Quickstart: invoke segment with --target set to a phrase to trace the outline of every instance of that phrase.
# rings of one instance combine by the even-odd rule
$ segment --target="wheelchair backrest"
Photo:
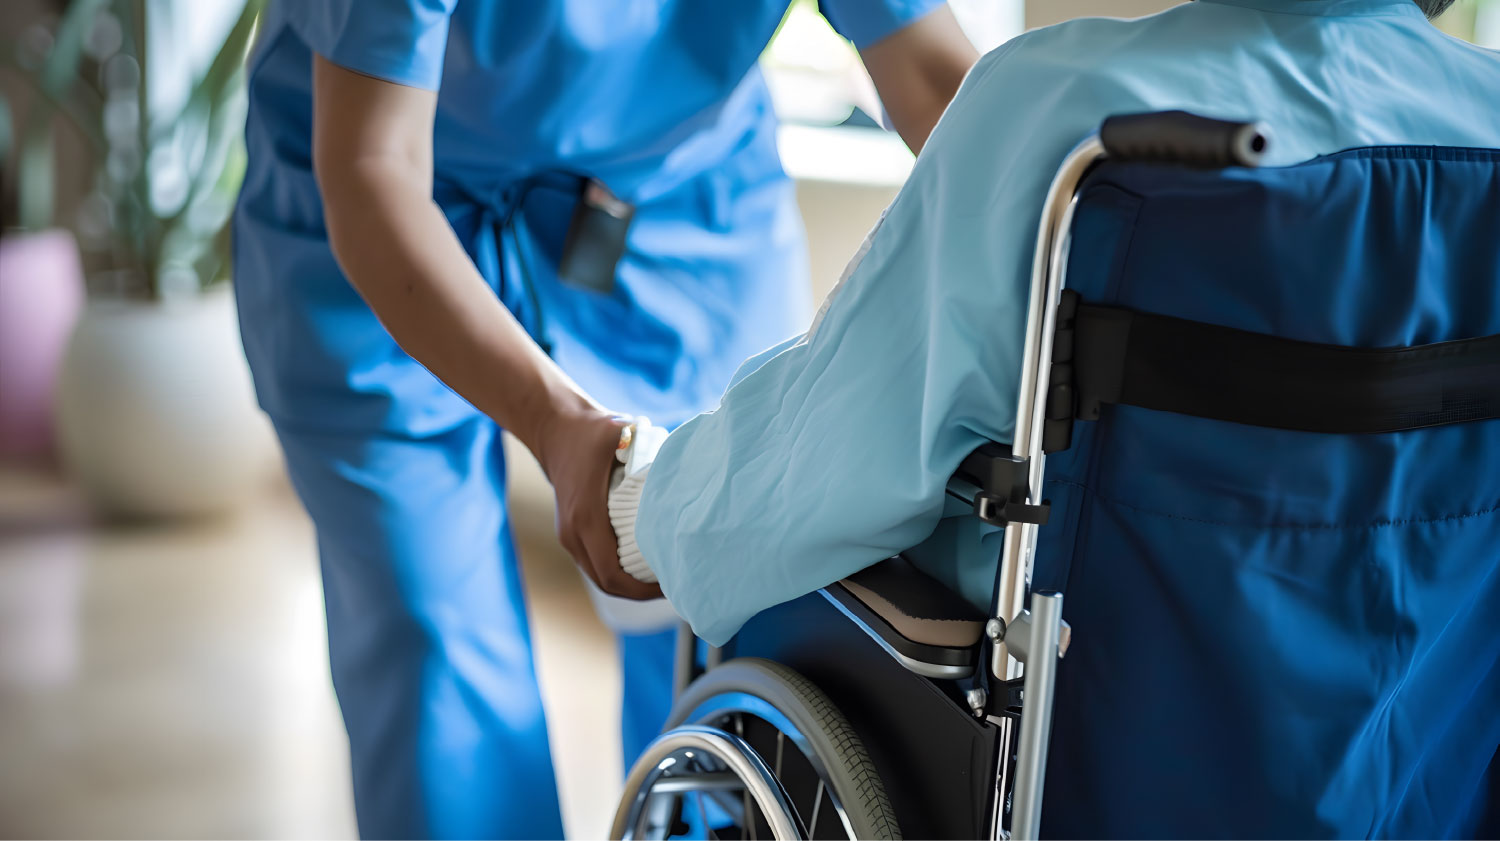
[[[1054,505],[1036,555],[1035,587],[1064,590],[1075,642],[1061,666],[1044,835],[1262,836],[1483,835],[1500,831],[1500,808],[1491,767],[1500,748],[1500,421],[1481,421],[1391,433],[1338,435],[1259,427],[1124,406],[1106,406],[1099,420],[1076,422],[1072,448],[1049,456],[1044,493]],[[1104,163],[1081,188],[1066,284],[1084,300],[1309,342],[1369,348],[1408,346],[1500,334],[1500,151],[1428,147],[1355,149],[1286,168],[1210,171],[1149,164]]]

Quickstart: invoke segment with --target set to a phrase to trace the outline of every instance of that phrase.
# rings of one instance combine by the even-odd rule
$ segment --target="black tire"
[[[684,724],[707,723],[688,719],[711,698],[728,693],[743,693],[761,699],[782,713],[803,735],[825,769],[826,783],[843,807],[854,835],[860,839],[902,839],[895,814],[878,773],[863,744],[842,713],[821,690],[797,672],[778,663],[756,658],[732,659],[712,669],[689,685],[675,704],[667,723],[667,730]]]

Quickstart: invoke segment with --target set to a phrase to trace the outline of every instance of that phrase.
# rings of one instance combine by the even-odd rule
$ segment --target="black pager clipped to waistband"
[[[606,294],[613,290],[617,265],[625,252],[628,232],[635,210],[633,205],[619,198],[600,181],[591,178],[586,181],[570,222],[558,268],[558,278],[567,284]]]

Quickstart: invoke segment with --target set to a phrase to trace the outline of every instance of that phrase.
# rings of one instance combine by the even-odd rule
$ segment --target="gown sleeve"
[[[457,0],[292,0],[284,5],[293,28],[312,50],[332,62],[352,71],[407,86],[436,91],[440,83],[447,43],[450,17]]]
[[[998,114],[1022,127],[1040,118],[1029,111],[1026,91],[991,82],[1007,48],[1001,47],[977,66],[934,133],[906,184],[804,337],[748,362],[715,411],[694,418],[669,436],[645,480],[634,537],[671,602],[702,638],[722,645],[756,612],[818,589],[923,541],[942,517],[945,486],[963,457],[986,440],[1008,441],[1013,425],[1030,259],[1040,198],[1065,145],[1052,141],[1041,156],[1027,152],[1027,131],[995,131]]]

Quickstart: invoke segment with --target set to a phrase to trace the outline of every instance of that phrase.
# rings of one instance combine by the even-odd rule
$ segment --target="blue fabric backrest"
[[[1063,590],[1074,645],[1062,663],[1043,829],[1051,837],[1494,837],[1500,827],[1495,765],[1500,739],[1500,420],[1381,435],[1337,436],[1258,428],[1127,407],[1107,407],[1101,420],[1076,425],[1073,449],[1048,458],[1046,492],[1055,506],[1037,555],[1036,587]],[[1208,172],[1145,164],[1104,164],[1088,177],[1076,220],[1068,283],[1083,299],[1308,341],[1365,347],[1404,346],[1500,333],[1500,153],[1484,150],[1390,147],[1353,150],[1286,168]]]

